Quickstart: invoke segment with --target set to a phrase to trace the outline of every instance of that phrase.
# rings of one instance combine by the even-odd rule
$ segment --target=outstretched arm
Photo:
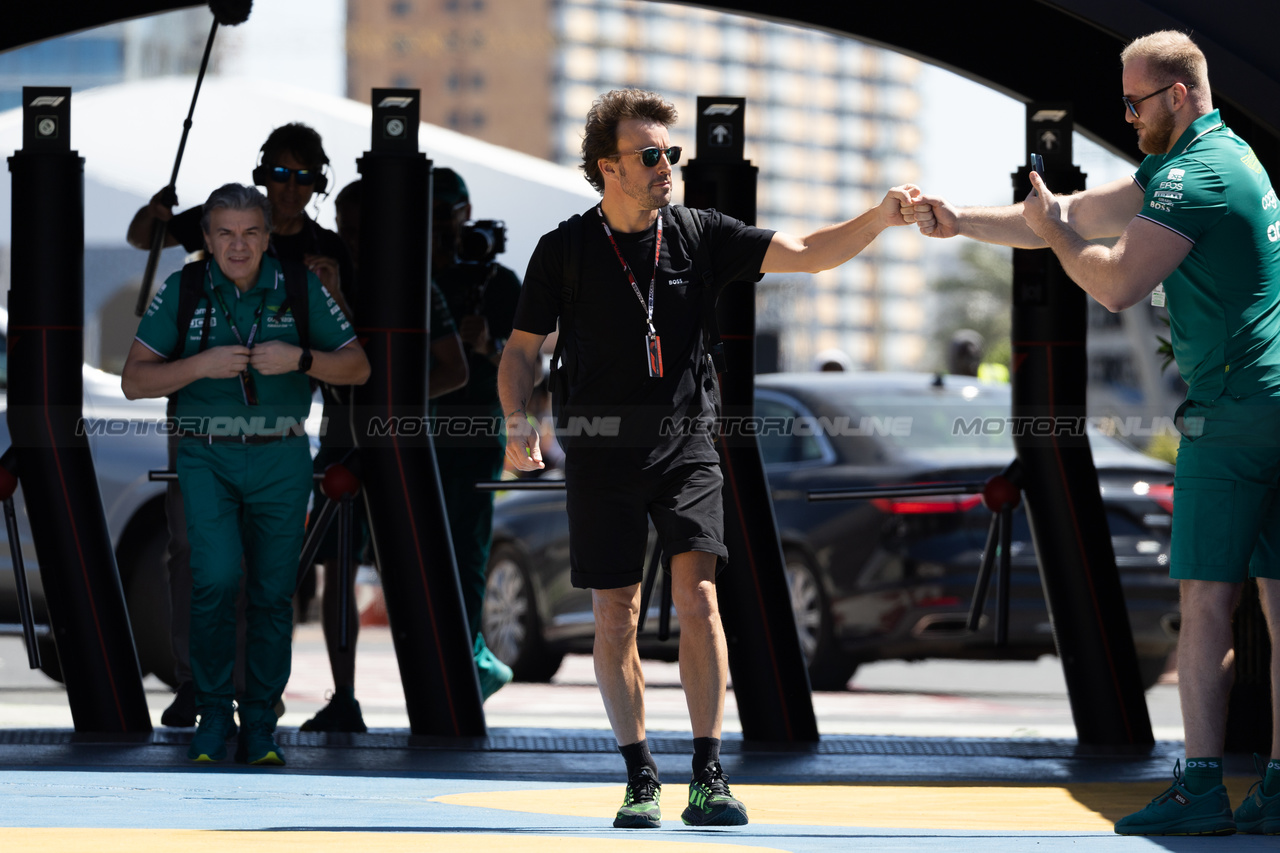
[[[852,220],[820,229],[803,238],[781,232],[775,233],[761,265],[761,273],[788,272],[818,272],[836,267],[858,254],[878,236],[885,228],[909,224],[915,221],[904,218],[904,210],[915,210],[914,204],[920,193],[919,188],[908,184],[890,189],[880,204]],[[927,212],[927,208],[921,207],[921,216]]]
[[[904,219],[915,222],[926,236],[941,238],[963,236],[983,242],[1022,248],[1045,248],[1047,243],[1028,226],[1023,214],[1025,202],[1007,206],[957,208],[941,197],[921,193],[913,205],[904,204],[901,212]],[[1131,178],[1124,178],[1095,188],[1059,198],[1059,216],[1085,240],[1119,236],[1142,207],[1143,192]]]

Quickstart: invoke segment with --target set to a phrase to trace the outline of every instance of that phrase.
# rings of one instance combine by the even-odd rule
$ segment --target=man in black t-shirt
[[[261,148],[261,163],[252,172],[254,183],[265,187],[272,214],[271,252],[281,259],[303,262],[318,278],[348,316],[356,277],[347,249],[337,234],[316,224],[304,211],[316,192],[324,192],[329,181],[323,170],[329,162],[319,134],[307,125],[294,123],[275,128]],[[181,490],[176,480],[169,483],[166,505],[170,535],[168,562],[171,590],[171,633],[178,693],[161,718],[163,726],[195,726],[196,708],[189,664],[188,633],[191,577]],[[205,249],[201,205],[197,205],[175,216],[172,210],[174,200],[168,187],[155,194],[150,203],[138,210],[128,228],[127,241],[136,248],[149,250],[154,221],[167,221],[165,247],[181,245],[190,253]],[[177,444],[176,435],[170,439],[169,464],[173,468]],[[243,673],[237,668],[237,684],[243,683]]]
[[[592,425],[586,434],[573,434],[565,461],[572,583],[593,590],[595,671],[611,725],[627,765],[628,785],[615,827],[659,826],[658,773],[645,741],[642,673],[635,644],[648,518],[658,531],[681,625],[679,659],[694,735],[693,775],[683,821],[695,825],[739,825],[747,823],[746,807],[732,796],[718,758],[728,669],[714,581],[728,554],[723,542],[722,475],[707,430],[663,428],[663,421],[711,420],[713,382],[702,339],[703,271],[694,269],[694,240],[670,206],[672,165],[680,156],[667,131],[677,118],[674,108],[654,93],[631,89],[605,93],[590,108],[582,148],[585,177],[603,196],[601,204],[585,214],[572,322],[563,349],[571,380],[566,412]],[[815,272],[835,267],[857,254],[887,227],[905,224],[901,211],[914,205],[919,189],[910,185],[892,188],[880,204],[853,220],[824,228],[802,238],[752,227],[712,210],[695,211],[717,289],[733,281],[757,281],[766,272]],[[519,471],[542,468],[538,434],[525,412],[540,366],[540,347],[561,316],[565,241],[558,230],[543,236],[529,263],[512,332],[500,363],[499,388],[508,433],[507,458]]]

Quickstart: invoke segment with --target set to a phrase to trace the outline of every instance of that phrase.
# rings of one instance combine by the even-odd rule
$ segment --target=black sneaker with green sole
[[[628,781],[623,803],[615,818],[614,828],[657,828],[661,826],[660,797],[661,785],[651,768],[646,766],[639,769]]]
[[[699,776],[691,781],[689,788],[689,803],[682,815],[683,822],[688,825],[699,826],[739,826],[748,824],[748,817],[744,804],[732,796],[728,783],[728,779],[718,761],[711,761]]]

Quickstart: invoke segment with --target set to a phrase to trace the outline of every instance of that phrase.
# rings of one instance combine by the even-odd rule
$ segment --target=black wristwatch
[[[297,372],[306,373],[311,369],[313,360],[313,355],[309,348],[303,347],[298,363]]]

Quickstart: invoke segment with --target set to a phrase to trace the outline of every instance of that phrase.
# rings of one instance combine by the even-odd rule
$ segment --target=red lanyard
[[[597,211],[600,216],[603,228],[641,305],[642,310],[646,310],[646,323],[650,334],[656,334],[653,324],[653,309],[654,287],[659,260],[663,226],[662,218],[660,210],[657,220],[657,233],[653,273],[649,287],[649,292],[647,305],[629,265],[621,253],[606,221],[601,206],[597,206]]]

